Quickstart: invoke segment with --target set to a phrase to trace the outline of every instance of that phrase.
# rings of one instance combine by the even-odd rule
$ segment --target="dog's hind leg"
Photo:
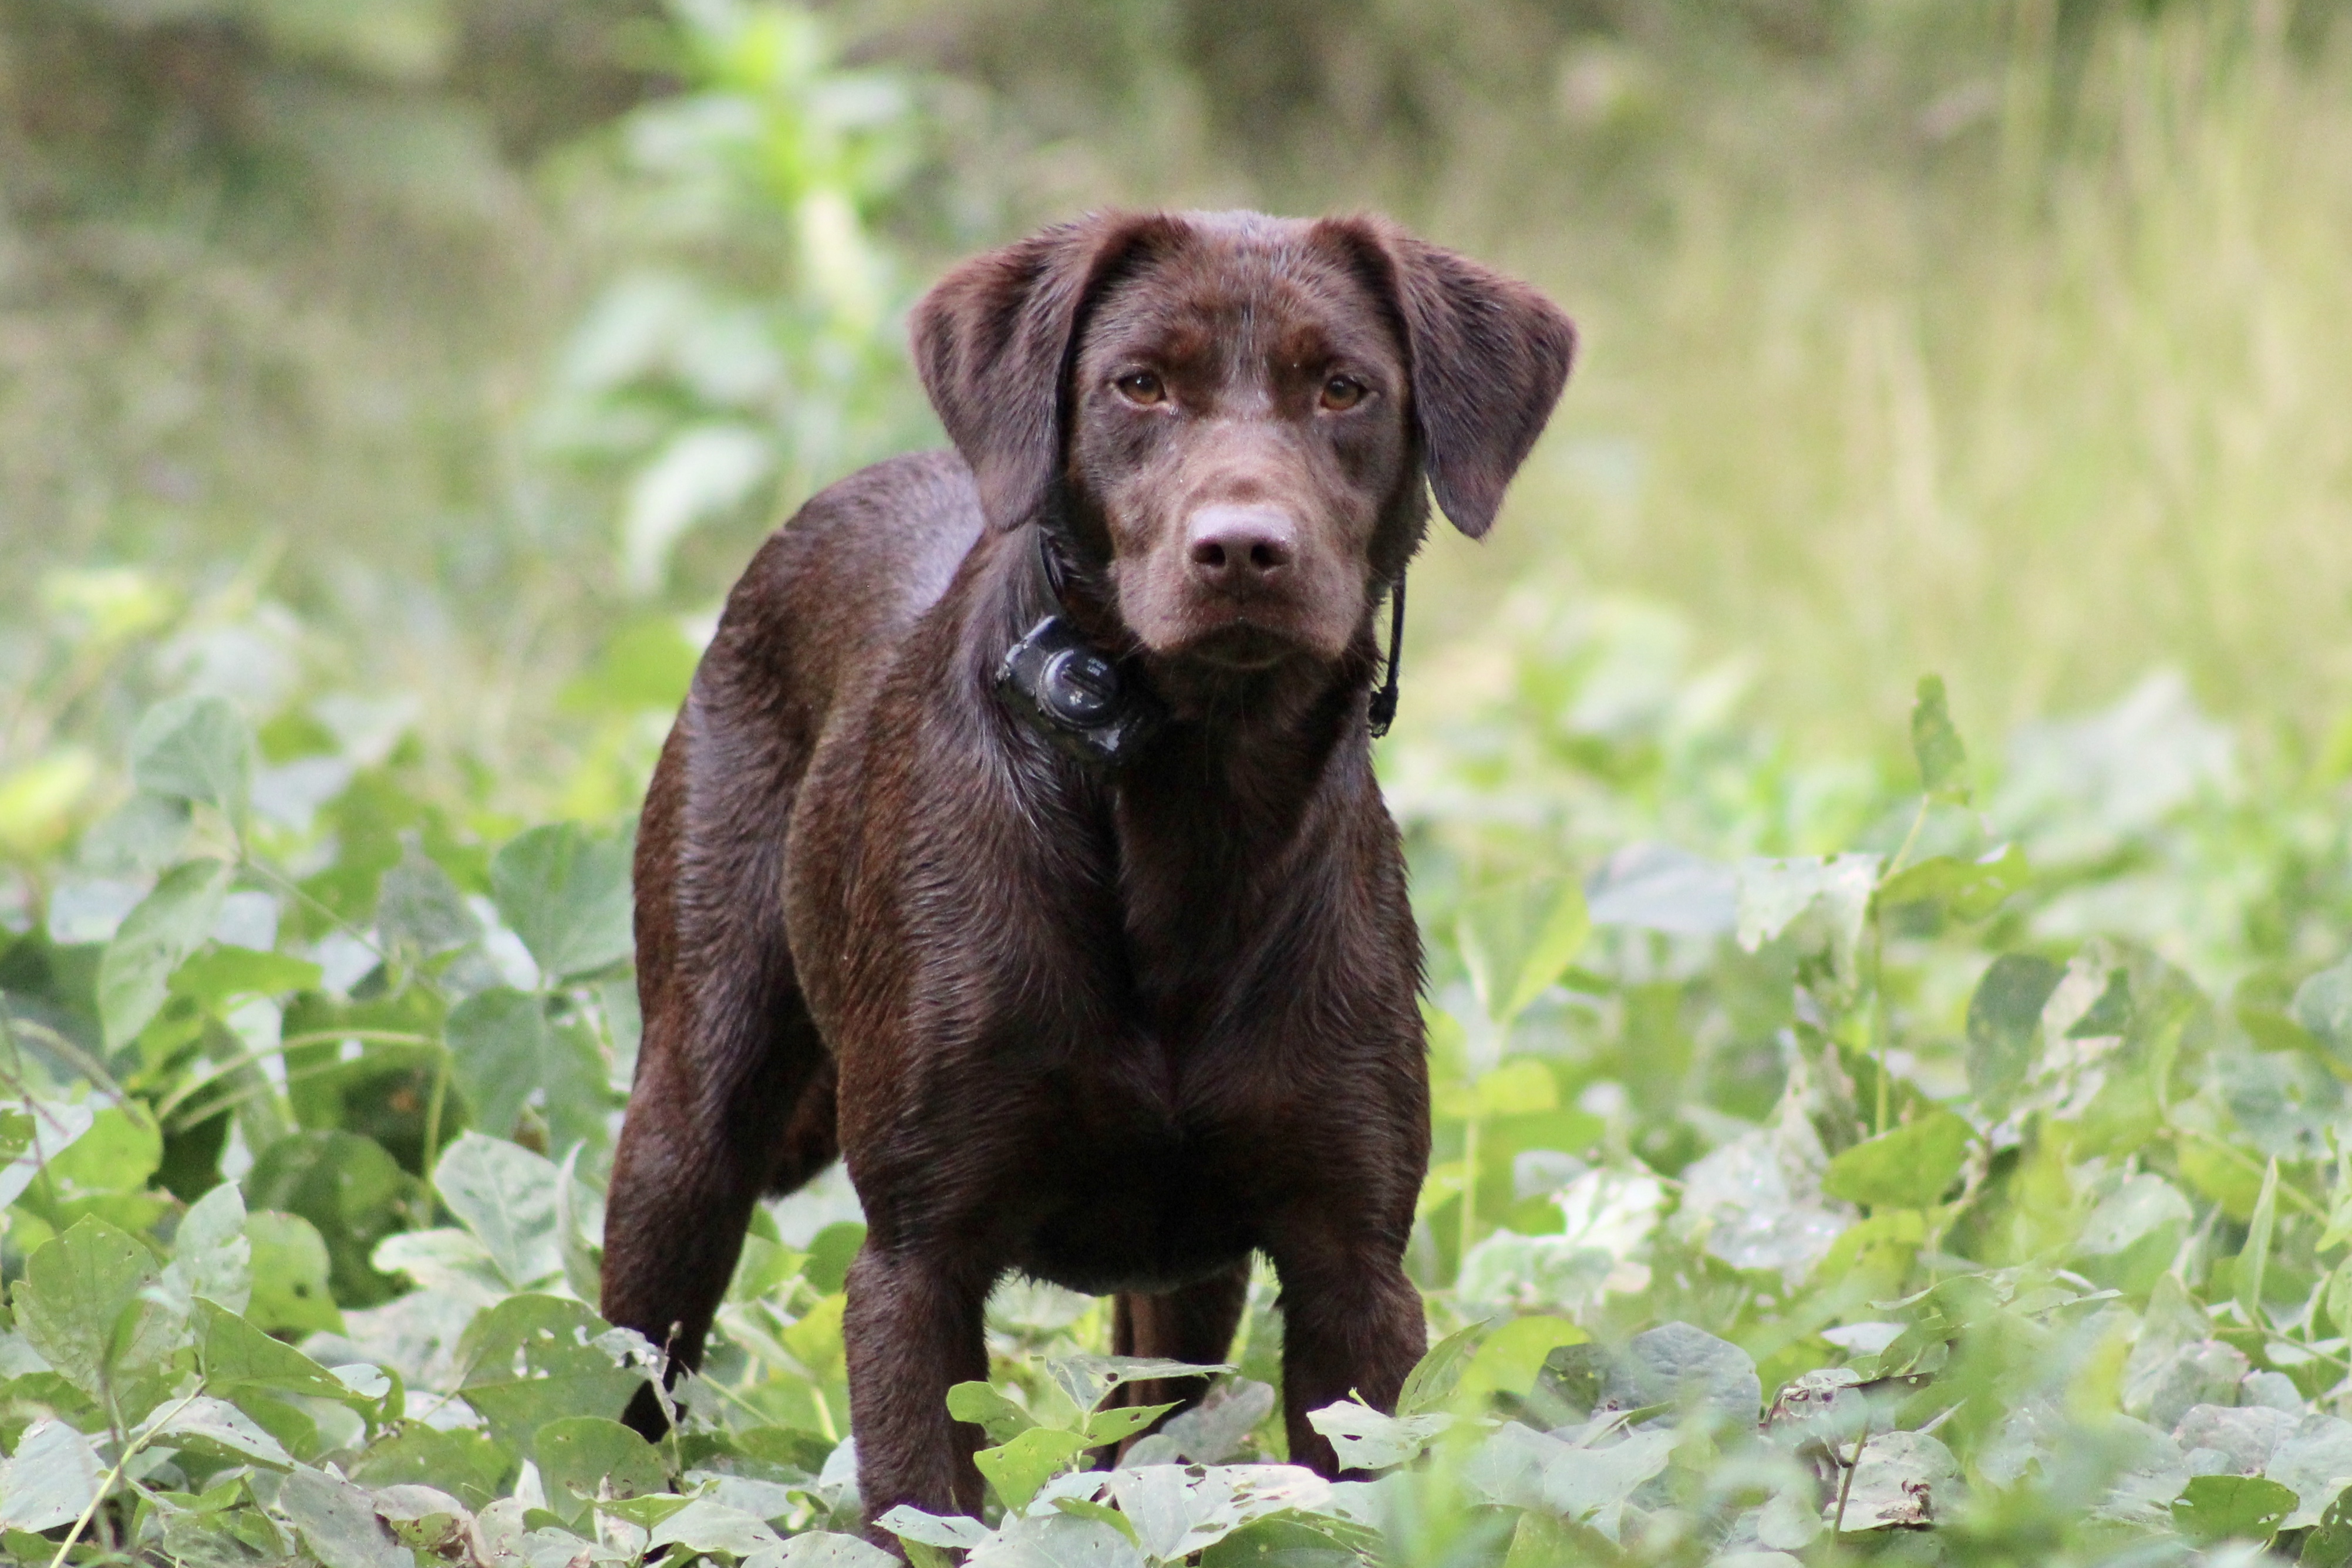
[[[707,1333],[736,1265],[753,1206],[761,1193],[800,1184],[835,1157],[833,1065],[795,983],[779,910],[780,848],[773,824],[730,833],[725,798],[699,815],[690,851],[679,820],[695,804],[687,798],[689,742],[683,723],[661,758],[641,829],[637,862],[639,978],[646,1023],[635,1082],[615,1156],[607,1206],[600,1310],[607,1319],[669,1349],[668,1376],[699,1364]],[[657,1400],[644,1388],[623,1418],[649,1437],[666,1429]]]
[[[1168,1359],[1202,1364],[1221,1364],[1226,1357],[1246,1306],[1250,1272],[1246,1259],[1231,1270],[1166,1293],[1153,1294],[1125,1292],[1114,1297],[1112,1348],[1115,1355]],[[1125,1385],[1112,1397],[1113,1406],[1138,1406],[1174,1402],[1178,1407],[1152,1424],[1151,1431],[1175,1415],[1200,1403],[1211,1382],[1206,1376],[1144,1380]],[[1146,1433],[1139,1432],[1119,1446],[1121,1455]]]

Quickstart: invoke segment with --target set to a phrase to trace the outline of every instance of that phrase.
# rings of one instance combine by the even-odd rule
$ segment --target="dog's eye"
[[[1344,411],[1357,406],[1368,394],[1368,388],[1360,381],[1345,375],[1332,375],[1324,382],[1320,395],[1320,404],[1325,410]]]
[[[1114,383],[1119,393],[1129,401],[1140,405],[1153,405],[1164,402],[1167,395],[1165,386],[1159,375],[1148,371],[1138,371],[1120,376]]]

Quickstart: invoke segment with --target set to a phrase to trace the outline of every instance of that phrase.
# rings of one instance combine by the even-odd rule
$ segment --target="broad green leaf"
[[[760,1560],[759,1568],[897,1568],[898,1560],[889,1553],[858,1537],[821,1531],[809,1531],[794,1535],[785,1542],[782,1552]]]
[[[0,1469],[0,1526],[28,1532],[48,1531],[78,1520],[98,1494],[105,1469],[83,1435],[59,1419],[41,1419],[25,1429],[17,1440],[15,1456]]]
[[[1901,871],[1882,883],[1877,895],[1881,908],[1890,909],[1933,902],[1960,922],[1970,923],[1988,917],[2012,894],[2031,884],[2031,870],[2022,849],[2012,842],[1994,856],[1970,861],[1949,856],[1929,857]]]
[[[1861,936],[1877,884],[1880,856],[1853,852],[1833,857],[1748,858],[1738,869],[1738,941],[1751,954],[1806,919],[1811,940],[1826,948],[1840,977],[1850,985],[1855,979]]]
[[[685,1508],[692,1500],[688,1497],[665,1493],[607,1500],[599,1505],[599,1511],[649,1530]]]
[[[98,1107],[86,1133],[50,1157],[46,1174],[60,1196],[68,1198],[105,1193],[132,1192],[144,1188],[160,1166],[163,1151],[162,1135],[153,1123],[116,1104]]]
[[[1005,1444],[982,1450],[975,1456],[978,1466],[1009,1510],[1018,1512],[1027,1504],[1047,1479],[1070,1465],[1089,1445],[1080,1433],[1043,1427],[1032,1427]]]
[[[241,826],[250,795],[253,764],[253,738],[247,723],[229,702],[218,696],[187,696],[166,700],[146,712],[136,727],[131,742],[132,779],[139,788],[152,793],[213,806]]]
[[[1926,1208],[1933,1206],[1958,1176],[1975,1135],[1968,1122],[1949,1111],[1938,1110],[1842,1151],[1830,1162],[1822,1179],[1822,1190],[1830,1196],[1875,1207]]]
[[[937,1516],[906,1505],[898,1505],[878,1517],[875,1523],[903,1540],[949,1550],[966,1550],[980,1545],[989,1538],[989,1529],[978,1520],[961,1515]]]
[[[349,1388],[325,1367],[295,1348],[262,1332],[239,1314],[201,1298],[195,1302],[193,1320],[199,1360],[208,1387],[233,1395],[238,1389],[247,1387],[340,1400],[349,1396]]]
[[[1130,1382],[1176,1377],[1207,1376],[1233,1370],[1228,1364],[1198,1364],[1162,1359],[1109,1356],[1080,1355],[1055,1359],[1048,1363],[1047,1372],[1055,1384],[1080,1411],[1092,1411],[1111,1390]]]
[[[286,1477],[278,1490],[278,1505],[295,1523],[306,1546],[325,1568],[416,1568],[413,1552],[398,1542],[376,1513],[367,1494],[352,1485],[309,1467],[299,1467]]]
[[[534,1440],[534,1454],[551,1509],[576,1524],[585,1517],[589,1503],[600,1497],[626,1498],[663,1490],[668,1479],[659,1453],[638,1434],[609,1416],[581,1415],[553,1420],[540,1429]]]
[[[448,1493],[429,1486],[403,1484],[377,1489],[372,1499],[375,1511],[398,1542],[415,1551],[421,1563],[468,1558],[470,1515],[463,1501]]]
[[[1537,1113],[1559,1107],[1557,1080],[1543,1061],[1528,1056],[1509,1058],[1471,1082],[1446,1085],[1437,1092],[1433,1112],[1441,1120],[1458,1121]]]
[[[331,1264],[328,1249],[317,1228],[299,1216],[265,1210],[249,1213],[245,1230],[251,1248],[251,1291],[244,1315],[255,1328],[267,1333],[341,1332],[344,1325],[330,1287]]]
[[[384,1239],[371,1253],[371,1266],[386,1274],[404,1276],[419,1290],[433,1291],[478,1306],[489,1306],[514,1288],[488,1249],[470,1231],[456,1228],[436,1228],[429,1230],[399,1232]]]
[[[574,823],[533,828],[512,840],[493,859],[490,869],[493,899],[508,925],[520,936],[544,975],[551,979],[592,973],[627,957],[632,946],[630,863],[634,842],[628,835],[595,836]]]
[[[163,1302],[148,1296],[162,1272],[153,1257],[139,1240],[101,1220],[85,1218],[33,1253],[12,1293],[18,1330],[52,1368],[103,1407],[115,1401],[127,1417],[151,1409],[167,1383],[173,1355],[184,1341],[184,1325]]]
[[[318,988],[322,975],[318,965],[283,954],[232,946],[215,946],[191,957],[171,975],[167,988],[172,994],[187,996],[206,1007],[218,1010],[234,999],[251,997],[272,997]]]
[[[428,957],[467,946],[483,936],[481,924],[447,873],[424,852],[415,832],[403,833],[401,860],[383,873],[378,895],[375,921],[378,933],[385,946],[421,957]]]
[[[1846,1534],[1883,1528],[1905,1529],[1936,1523],[1950,1505],[1960,1473],[1951,1452],[1935,1437],[1916,1431],[1894,1430],[1868,1438],[1852,1472],[1853,1483],[1846,1495],[1842,1528]]]
[[[434,1182],[445,1204],[485,1247],[513,1289],[523,1290],[559,1275],[563,1265],[556,1236],[557,1167],[548,1159],[504,1140],[469,1132],[449,1146],[434,1167]]]
[[[688,1552],[723,1552],[740,1559],[782,1545],[781,1538],[766,1522],[749,1513],[706,1498],[695,1498],[654,1525],[648,1538],[648,1550],[675,1545]]]
[[[1440,1411],[1403,1417],[1390,1416],[1354,1401],[1345,1401],[1308,1413],[1307,1423],[1332,1444],[1339,1464],[1349,1469],[1383,1469],[1409,1462],[1418,1456],[1429,1442],[1454,1424],[1454,1417]]]
[[[2306,1538],[2297,1561],[2307,1568],[2344,1568],[2352,1562],[2352,1488],[2346,1488],[2327,1504],[2317,1525]]]
[[[235,1183],[223,1183],[193,1205],[182,1218],[173,1240],[173,1260],[164,1272],[165,1285],[182,1303],[204,1297],[236,1313],[247,1306],[251,1287],[251,1244],[245,1231],[247,1216],[241,1192]]]
[[[1244,1378],[1221,1383],[1197,1406],[1171,1418],[1149,1442],[1166,1445],[1167,1452],[1193,1463],[1216,1464],[1229,1461],[1272,1411],[1276,1397],[1271,1385]],[[1130,1465],[1145,1465],[1144,1449],[1141,1446],[1128,1458]]]
[[[595,1342],[609,1327],[580,1302],[546,1295],[520,1293],[482,1312],[466,1330],[458,1348],[458,1363],[467,1370],[460,1386],[465,1399],[488,1421],[496,1436],[525,1451],[542,1427],[563,1416],[623,1409],[645,1378]]]
[[[0,1208],[15,1202],[29,1186],[37,1174],[92,1127],[96,1109],[87,1103],[33,1098],[0,1110]]]
[[[2352,1069],[2352,956],[2310,977],[2298,987],[2292,1002],[2294,1019],[2325,1047],[2341,1066]]]
[[[1997,1118],[2006,1113],[2011,1101],[2026,1082],[2042,1045],[2042,1012],[2065,974],[2063,967],[2035,955],[2010,954],[1997,958],[1985,973],[1970,1000],[1967,1017],[1967,1071],[1969,1086],[1985,1115]]]
[[[331,1287],[337,1301],[357,1306],[379,1301],[392,1292],[392,1282],[373,1270],[369,1260],[379,1239],[405,1227],[425,1206],[423,1186],[374,1139],[338,1128],[305,1130],[279,1140],[264,1151],[243,1182],[249,1203],[257,1208],[285,1211],[310,1223],[327,1250]]]
[[[2119,967],[2110,972],[2107,984],[2090,1008],[2066,1031],[2066,1039],[2077,1040],[2123,1036],[2131,1026],[2133,1013],[2129,970]]]
[[[2275,1158],[2269,1161],[2248,1230],[2248,1236],[2233,1270],[2234,1296],[2246,1322],[2258,1323],[2263,1321],[2261,1305],[2275,1224],[2278,1185],[2278,1163]]]
[[[1096,1411],[1088,1416],[1082,1432],[1089,1447],[1099,1447],[1118,1442],[1148,1427],[1161,1416],[1178,1407],[1173,1401],[1158,1405],[1113,1406]]]
[[[473,1430],[440,1431],[414,1422],[372,1445],[351,1465],[350,1479],[371,1488],[402,1484],[429,1484],[446,1490],[472,1507],[481,1509],[509,1490],[520,1461],[512,1450]]]
[[[1685,1322],[1675,1322],[1637,1334],[1628,1343],[1624,1354],[1612,1363],[1603,1396],[1622,1409],[1664,1405],[1702,1409],[1723,1429],[1738,1430],[1752,1427],[1762,1406],[1762,1386],[1753,1359],[1741,1348]]]
[[[1404,1380],[1395,1408],[1400,1416],[1411,1417],[1444,1406],[1475,1354],[1486,1325],[1475,1324],[1443,1337],[1428,1348]]]
[[[2291,1489],[2262,1477],[2216,1474],[2193,1477],[2170,1508],[2171,1520],[2182,1533],[2200,1542],[2235,1539],[2267,1543],[2297,1504],[2297,1496]]]
[[[131,1041],[152,1020],[167,998],[170,977],[208,937],[234,870],[227,862],[200,858],[173,868],[126,917],[101,958],[98,979],[98,1002],[106,1046],[110,1052]]]
[[[1945,684],[1940,675],[1929,674],[1919,680],[1911,722],[1911,738],[1924,791],[1932,799],[1965,805],[1970,794],[1964,774],[1967,758],[1966,748],[1949,716]]]
[[[574,1293],[593,1306],[600,1299],[602,1247],[605,1211],[602,1193],[580,1175],[579,1168],[587,1145],[580,1145],[571,1149],[558,1173],[556,1194],[556,1235],[564,1279]],[[789,1264],[768,1282],[769,1289],[781,1291],[790,1272]],[[755,1241],[767,1245],[761,1237],[746,1237],[746,1260]],[[797,1255],[779,1247],[780,1262]],[[745,1278],[739,1264],[738,1283]]]
[[[1499,1325],[1486,1336],[1461,1372],[1453,1398],[1444,1402],[1461,1415],[1485,1415],[1491,1396],[1499,1394],[1523,1397],[1533,1388],[1551,1353],[1560,1347],[1587,1343],[1591,1337],[1583,1329],[1561,1317],[1536,1314],[1515,1318]],[[1399,1414],[1411,1416],[1418,1409],[1400,1398]]]
[[[1582,888],[1571,880],[1566,883],[1522,963],[1501,1021],[1516,1019],[1562,976],[1581,952],[1591,928]]]
[[[1662,1427],[1633,1432],[1605,1447],[1591,1448],[1562,1444],[1549,1451],[1541,1473],[1540,1500],[1553,1511],[1577,1521],[1592,1521],[1605,1531],[1613,1531],[1618,1512],[1639,1488],[1664,1470],[1672,1458],[1678,1434]]]
[[[152,1430],[155,1439],[231,1462],[257,1464],[270,1469],[286,1470],[294,1461],[277,1440],[233,1406],[211,1396],[201,1396],[168,1407],[168,1418]]]
[[[986,1382],[968,1381],[951,1386],[945,1400],[950,1415],[959,1421],[980,1425],[990,1443],[1002,1444],[1039,1423],[1027,1411]]]
[[[512,1130],[534,1092],[544,1091],[544,1114],[553,1149],[564,1150],[582,1141],[602,1146],[608,1095],[605,1063],[585,1027],[551,1020],[544,998],[503,988],[494,988],[469,998],[452,1011],[446,1025],[454,1078],[481,1130],[501,1137]]]

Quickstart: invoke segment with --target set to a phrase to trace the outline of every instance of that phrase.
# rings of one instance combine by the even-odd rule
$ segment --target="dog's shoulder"
[[[847,476],[811,497],[764,541],[730,593],[718,638],[756,667],[812,661],[829,667],[840,655],[888,643],[940,599],[983,528],[971,470],[951,452],[922,452],[887,459]],[[803,671],[830,686],[832,670]]]

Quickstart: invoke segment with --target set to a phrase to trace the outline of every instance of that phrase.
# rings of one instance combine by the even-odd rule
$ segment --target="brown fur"
[[[865,1505],[978,1512],[977,1428],[948,1417],[947,1388],[987,1374],[981,1309],[1007,1270],[1117,1297],[1118,1351],[1214,1363],[1229,1349],[1254,1249],[1270,1257],[1283,1285],[1286,1419],[1292,1458],[1332,1474],[1334,1453],[1304,1416],[1354,1391],[1387,1406],[1424,1345],[1421,1301],[1401,1266],[1430,1143],[1417,943],[1398,837],[1374,783],[1366,719],[1378,602],[1421,540],[1429,489],[1465,533],[1481,535],[1559,394],[1574,345],[1568,320],[1533,291],[1372,219],[1286,221],[1249,214],[1106,215],[1050,231],[952,271],[916,313],[916,357],[957,451],[881,463],[820,494],[763,546],[732,594],[648,792],[635,868],[644,1051],[612,1178],[603,1310],[696,1364],[758,1195],[791,1189],[844,1155],[871,1227],[848,1278],[847,1361]],[[1090,775],[1017,724],[991,689],[1007,646],[1056,609],[1145,669],[1172,720],[1118,774]],[[1070,571],[1058,603],[1041,563],[1036,530],[1050,530]],[[1198,1379],[1137,1394],[1198,1397]]]

